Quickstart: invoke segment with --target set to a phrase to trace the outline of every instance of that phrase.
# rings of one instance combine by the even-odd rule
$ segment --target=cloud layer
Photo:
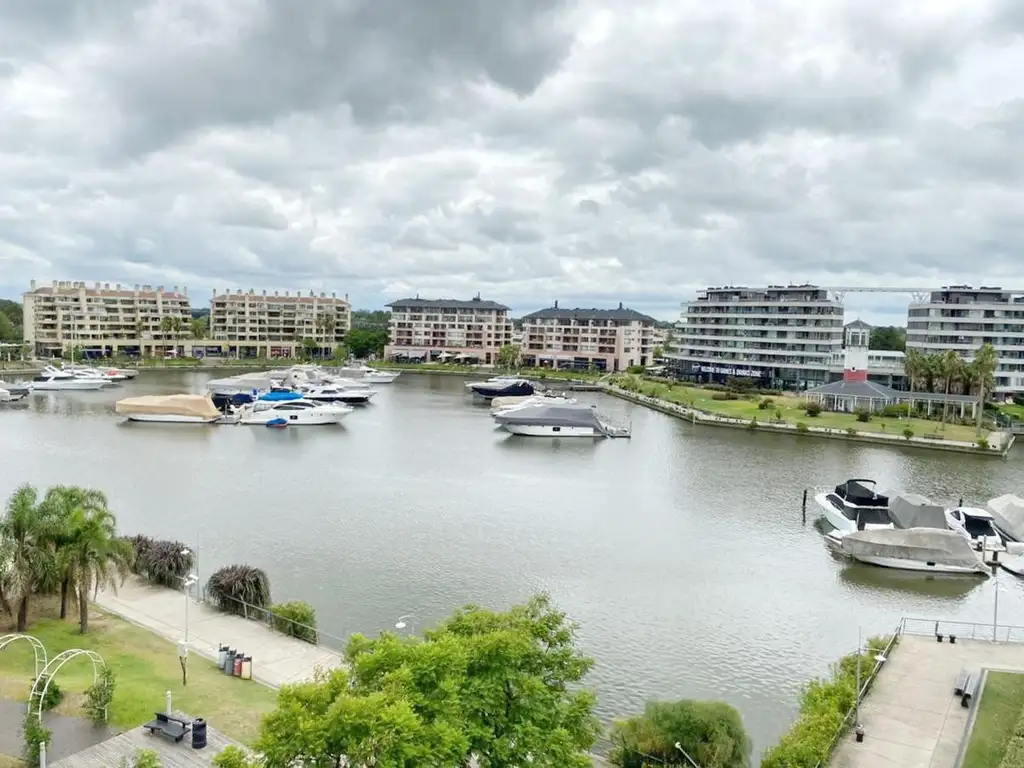
[[[212,287],[311,288],[348,292],[359,306],[376,306],[401,295],[484,295],[527,310],[560,298],[565,303],[625,302],[664,315],[703,284],[805,281],[835,284],[929,285],[960,281],[1024,285],[1024,98],[1024,7],[1016,0],[835,0],[701,3],[694,0],[511,0],[507,2],[376,0],[105,0],[36,0],[0,6],[0,294],[20,293],[31,278],[187,284],[200,302]]]

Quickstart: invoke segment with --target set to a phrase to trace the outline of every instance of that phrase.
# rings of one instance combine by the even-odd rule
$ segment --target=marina
[[[919,491],[945,508],[986,506],[987,500],[1024,489],[1024,462],[1015,451],[1004,461],[851,442],[799,440],[789,435],[704,428],[601,393],[573,392],[578,404],[594,405],[613,422],[632,425],[632,440],[587,440],[520,437],[495,428],[490,409],[453,376],[401,376],[334,427],[275,431],[259,428],[124,423],[114,404],[129,397],[207,392],[210,372],[143,372],[137,379],[91,391],[35,393],[23,407],[0,411],[0,446],[6,495],[20,482],[78,484],[105,490],[125,532],[177,538],[196,548],[202,582],[220,565],[243,561],[267,569],[277,596],[311,601],[325,633],[341,637],[393,628],[398,617],[415,614],[417,631],[466,601],[502,607],[544,589],[581,625],[581,643],[598,662],[588,680],[597,691],[601,716],[608,719],[638,710],[648,698],[722,698],[740,708],[758,752],[791,724],[800,687],[864,634],[884,633],[907,614],[980,622],[992,621],[996,581],[1000,623],[1014,623],[1024,607],[1024,583],[1005,571],[995,579],[922,575],[853,563],[830,549],[814,523],[815,506],[803,521],[799,502],[804,488],[839,484],[851,477],[874,478],[880,487]]]

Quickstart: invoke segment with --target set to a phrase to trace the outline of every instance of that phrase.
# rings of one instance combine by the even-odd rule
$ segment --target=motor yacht
[[[289,426],[337,425],[354,409],[339,403],[324,404],[302,399],[276,400],[260,400],[251,404],[242,406],[239,412],[239,423],[245,425],[267,425],[270,421],[285,420]]]
[[[0,379],[0,389],[8,393],[9,398],[6,402],[14,402],[22,399],[32,392],[32,385],[28,382],[24,383],[6,382]]]
[[[992,514],[984,509],[960,506],[945,511],[945,520],[949,529],[958,532],[969,540],[974,548],[986,551],[1000,551],[1006,549],[1003,538],[996,529],[995,522]]]
[[[317,402],[339,402],[347,404],[367,404],[377,392],[367,387],[348,387],[337,384],[328,384],[326,385],[308,385],[300,387],[299,391],[305,399]]]
[[[61,369],[64,371],[80,377],[100,377],[113,383],[123,381],[130,377],[116,368],[101,368],[93,367],[77,364],[64,364]]]
[[[825,518],[833,527],[839,536],[858,530],[877,529],[891,529],[895,527],[889,514],[889,497],[878,493],[875,481],[866,479],[850,479],[844,483],[836,486],[834,491],[816,494],[815,499]]]
[[[127,421],[153,423],[196,424],[207,424],[219,422],[224,415],[216,408],[210,395],[185,394],[141,396],[123,399],[115,403],[115,412],[125,416]]]
[[[261,395],[270,392],[274,386],[274,381],[265,373],[250,373],[219,379],[210,380],[206,385],[207,391],[211,396],[214,403],[219,409],[224,410],[231,406],[237,406],[251,403]]]
[[[33,391],[60,391],[71,390],[75,391],[92,390],[98,390],[108,386],[109,382],[103,378],[95,377],[79,377],[69,373],[61,371],[48,365],[44,370],[33,379],[32,384]]]
[[[490,406],[492,415],[514,409],[536,405],[567,405],[576,404],[576,399],[544,393],[527,396],[495,397],[490,402]]]
[[[489,401],[497,397],[520,396],[533,395],[536,391],[534,385],[526,379],[515,377],[500,376],[481,382],[470,382],[465,385],[474,395]]]
[[[350,364],[340,369],[340,375],[368,383],[384,384],[391,383],[401,375],[401,371],[382,371],[374,368],[362,363],[357,364]]]
[[[629,428],[613,425],[598,413],[595,406],[572,404],[539,404],[513,408],[494,415],[495,422],[513,434],[525,436],[542,437],[629,437]]]

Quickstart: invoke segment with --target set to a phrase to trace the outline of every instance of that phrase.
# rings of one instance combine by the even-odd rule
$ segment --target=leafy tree
[[[950,395],[952,382],[961,376],[965,365],[963,358],[955,350],[948,350],[940,356],[938,363],[939,372],[944,383],[945,395]],[[949,404],[945,401],[943,405],[941,422],[945,424],[948,416]]]
[[[193,318],[190,322],[189,326],[191,338],[198,340],[206,338],[208,331],[208,316],[205,317]]]
[[[689,765],[676,743],[699,765],[705,768],[749,768],[751,744],[745,731],[740,714],[734,707],[722,702],[681,700],[676,702],[648,702],[642,715],[616,723],[611,736],[615,744],[611,762],[626,768],[641,768],[653,759],[668,765]]]
[[[12,325],[16,328],[21,328],[23,325],[23,309],[21,304],[15,301],[4,299],[0,299],[0,314],[4,315],[10,320]]]
[[[306,337],[308,338],[303,338],[301,342],[303,358],[307,360],[313,359],[318,353],[320,348],[320,343],[315,339]]]
[[[0,312],[0,342],[16,342],[21,340],[21,332],[14,324],[10,318],[4,313]]]
[[[17,632],[22,633],[27,629],[29,604],[32,594],[53,589],[59,580],[57,564],[52,545],[55,529],[53,518],[34,487],[24,484],[17,489],[7,502],[4,516],[0,522],[0,561],[4,567],[0,577],[0,603],[9,614],[12,602],[17,605]]]
[[[347,333],[346,340],[349,349],[355,358],[364,358],[372,354],[382,354],[383,350],[389,339],[389,332],[385,330],[362,328],[356,328]]]
[[[906,342],[906,329],[894,326],[879,326],[872,328],[869,341],[869,348],[882,351],[886,350],[891,351],[904,351]]]
[[[980,434],[984,407],[987,397],[994,388],[995,382],[994,374],[998,365],[998,354],[991,343],[985,342],[974,355],[973,364],[978,385],[977,428]]]
[[[386,310],[356,310],[352,312],[351,321],[353,329],[383,331],[388,332],[390,325],[391,313]]]
[[[325,337],[329,345],[333,345],[335,331],[337,325],[335,315],[328,313],[321,313],[316,316],[315,323],[315,327],[320,334]]]
[[[184,319],[177,316],[166,316],[161,320],[160,329],[163,333],[170,336],[175,339],[179,339],[186,326]]]
[[[504,345],[499,349],[496,362],[499,367],[509,370],[518,368],[521,362],[521,350],[518,346],[512,345]]]

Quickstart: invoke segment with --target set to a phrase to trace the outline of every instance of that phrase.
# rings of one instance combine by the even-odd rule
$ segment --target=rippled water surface
[[[581,625],[582,643],[598,662],[591,678],[604,717],[631,713],[649,698],[722,698],[740,708],[758,749],[773,741],[792,719],[799,686],[857,644],[858,627],[867,634],[887,632],[905,615],[992,621],[993,583],[922,578],[842,565],[827,552],[813,523],[813,500],[804,525],[800,507],[801,490],[860,476],[950,502],[979,503],[1006,492],[1024,493],[1024,451],[1017,448],[1006,461],[691,425],[603,395],[580,395],[634,426],[632,440],[545,440],[514,437],[494,430],[486,408],[473,405],[456,377],[404,375],[337,428],[202,427],[120,424],[112,403],[129,394],[202,390],[207,373],[144,372],[137,381],[109,391],[36,395],[27,409],[0,411],[0,492],[6,497],[20,482],[92,485],[107,491],[124,532],[179,538],[200,549],[202,578],[224,563],[247,562],[269,571],[276,599],[306,599],[316,606],[322,628],[336,634],[379,632],[410,612],[421,626],[470,601],[500,608],[544,589]],[[999,623],[1024,624],[1024,586],[1004,573]]]

